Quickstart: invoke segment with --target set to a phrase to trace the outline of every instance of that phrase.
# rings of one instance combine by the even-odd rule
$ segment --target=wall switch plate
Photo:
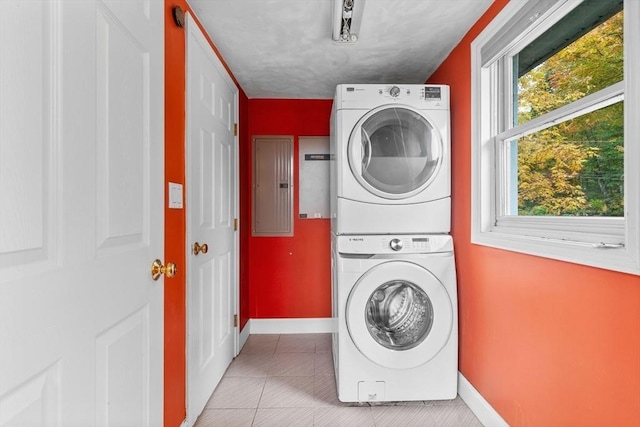
[[[169,203],[168,207],[171,209],[183,209],[183,185],[181,184],[169,182]]]

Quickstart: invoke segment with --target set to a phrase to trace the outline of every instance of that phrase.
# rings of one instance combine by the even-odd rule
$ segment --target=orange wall
[[[638,426],[640,418],[640,277],[479,246],[470,243],[471,158],[470,147],[470,43],[508,1],[497,0],[431,77],[428,82],[451,85],[452,143],[452,233],[454,237],[458,274],[460,338],[460,371],[511,426]]]
[[[186,361],[185,357],[186,343],[186,285],[184,272],[186,267],[186,209],[165,209],[165,261],[175,261],[179,270],[174,278],[165,280],[165,338],[164,399],[164,425],[173,427],[180,425],[186,416]],[[186,12],[191,10],[185,0],[165,0],[165,200],[168,200],[168,181],[185,185],[185,30],[175,25],[172,15],[173,6],[179,6]],[[240,88],[239,101],[239,140],[246,139],[247,129],[247,97]],[[245,266],[241,263],[240,281],[246,280]],[[246,286],[240,287],[240,298],[249,299],[242,294],[246,291]],[[215,52],[220,56],[213,43],[209,40]]]
[[[330,250],[330,221],[326,219],[298,219],[298,169],[298,136],[328,136],[332,100],[295,100],[251,99],[249,103],[249,137],[244,141],[245,167],[249,174],[243,187],[247,190],[247,211],[242,212],[248,220],[243,227],[248,240],[249,313],[251,318],[302,318],[331,317]],[[251,199],[250,193],[252,176],[251,139],[255,135],[294,135],[294,237],[251,237]]]

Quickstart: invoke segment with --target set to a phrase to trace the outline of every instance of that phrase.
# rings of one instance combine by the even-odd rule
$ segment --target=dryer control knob
[[[390,88],[389,92],[392,97],[397,97],[400,93],[400,88],[396,86],[394,86]]]
[[[389,245],[392,250],[397,251],[401,250],[403,247],[403,242],[399,239],[395,238],[391,240]]]

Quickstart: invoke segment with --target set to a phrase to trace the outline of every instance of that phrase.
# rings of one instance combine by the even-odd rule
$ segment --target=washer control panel
[[[399,251],[403,248],[403,244],[402,240],[397,238],[393,238],[390,242],[389,245],[391,249],[395,251]]]
[[[431,252],[432,246],[435,241],[433,236],[425,236],[421,237],[411,236],[404,237],[399,238],[397,237],[390,240],[384,239],[382,240],[383,244],[387,244],[391,250],[398,252],[402,251],[411,253],[420,252]]]
[[[453,251],[453,245],[451,235],[344,235],[340,235],[335,237],[338,252],[344,254],[367,254],[371,255],[384,254],[399,254],[422,253],[448,252]]]

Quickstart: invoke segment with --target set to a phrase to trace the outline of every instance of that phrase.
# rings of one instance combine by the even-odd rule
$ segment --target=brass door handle
[[[162,274],[165,274],[167,278],[171,278],[175,276],[177,269],[175,262],[168,262],[165,267],[158,258],[152,262],[151,272],[152,278],[155,282],[159,279]]]
[[[205,243],[201,245],[196,241],[193,246],[193,253],[194,255],[198,255],[200,253],[206,254],[208,251],[208,245]]]

